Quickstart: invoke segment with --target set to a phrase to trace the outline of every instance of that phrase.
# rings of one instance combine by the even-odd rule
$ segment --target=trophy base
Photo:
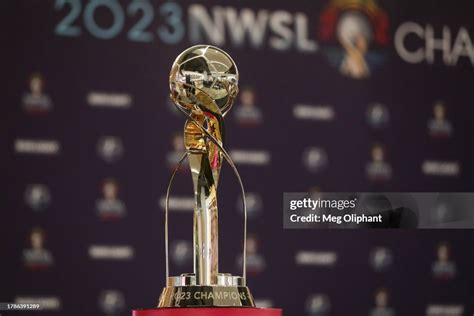
[[[258,308],[158,308],[156,309],[133,310],[132,316],[282,316],[282,309]]]
[[[249,289],[245,286],[201,286],[194,285],[190,286],[169,286],[164,288],[159,300],[158,308],[175,307],[185,308],[196,307],[246,307],[251,308],[255,307],[254,301]]]

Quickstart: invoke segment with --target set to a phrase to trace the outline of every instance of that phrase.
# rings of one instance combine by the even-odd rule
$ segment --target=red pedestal
[[[133,310],[133,316],[282,316],[282,309],[257,308],[160,308],[156,309]]]

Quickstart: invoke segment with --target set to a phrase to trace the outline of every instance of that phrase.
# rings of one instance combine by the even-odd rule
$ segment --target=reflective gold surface
[[[223,116],[230,108],[234,99],[237,94],[238,74],[236,66],[232,59],[223,51],[215,47],[199,45],[189,48],[179,55],[173,64],[170,75],[170,83],[171,97],[175,104],[190,117],[186,122],[184,130],[184,140],[193,180],[195,200],[194,225],[194,272],[199,285],[210,285],[217,284],[218,264],[218,236],[217,185],[222,163],[222,154],[218,147],[223,145]],[[211,135],[213,139],[208,138],[207,134]]]
[[[170,74],[170,82],[171,98],[177,106],[190,111],[197,111],[212,112],[221,115],[225,115],[232,105],[234,99],[238,92],[238,70],[233,60],[227,53],[216,47],[205,45],[198,45],[187,49],[178,56],[173,64]]]
[[[229,163],[238,179],[243,197],[245,194],[241,179],[235,166],[224,147],[224,129],[223,118],[230,108],[238,92],[238,73],[236,65],[230,56],[219,48],[206,45],[198,45],[187,49],[176,58],[170,73],[170,96],[179,110],[188,117],[184,129],[184,141],[188,160],[192,175],[195,201],[193,237],[194,247],[194,273],[169,278],[169,269],[167,260],[167,286],[163,291],[158,306],[163,307],[218,306],[232,306],[251,307],[255,306],[251,295],[245,284],[245,253],[246,245],[244,241],[244,256],[243,277],[236,277],[218,272],[218,225],[217,188],[223,157]],[[183,156],[172,176],[168,187],[165,211],[165,232],[166,254],[168,258],[168,201],[171,185]],[[244,214],[244,235],[246,235],[246,204],[243,198]],[[185,298],[181,297],[184,290],[187,294]],[[205,298],[200,300],[196,295]]]

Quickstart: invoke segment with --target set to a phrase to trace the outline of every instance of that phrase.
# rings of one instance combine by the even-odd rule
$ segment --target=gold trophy
[[[224,125],[223,118],[230,109],[238,91],[239,74],[235,63],[228,54],[219,48],[207,45],[197,45],[187,49],[178,56],[172,66],[169,79],[171,92],[170,96],[176,106],[187,118],[184,128],[184,140],[186,151],[173,172],[167,189],[165,215],[166,286],[159,299],[158,307],[255,307],[254,300],[246,284],[246,248],[247,214],[244,189],[238,171],[224,147]],[[187,156],[192,175],[195,202],[193,230],[194,272],[169,277],[168,246],[168,211],[170,191],[175,174]],[[223,159],[227,161],[232,168],[239,182],[243,197],[244,219],[243,269],[242,276],[233,276],[227,273],[219,273],[218,264],[218,224],[217,187]]]

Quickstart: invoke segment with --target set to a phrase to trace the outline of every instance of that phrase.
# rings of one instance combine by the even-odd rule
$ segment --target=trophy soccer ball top
[[[242,277],[218,272],[218,226],[217,187],[223,159],[226,159],[233,169],[239,181],[244,196],[243,187],[236,168],[226,151],[223,144],[224,130],[223,118],[230,108],[238,92],[238,70],[232,58],[221,49],[206,45],[198,45],[187,49],[178,56],[173,64],[170,75],[170,96],[178,108],[187,118],[184,129],[184,140],[186,151],[171,178],[168,188],[165,215],[166,269],[167,283],[159,300],[158,307],[255,307],[254,301],[245,283],[245,240],[244,244],[244,260]],[[168,265],[168,201],[171,185],[176,171],[187,156],[192,175],[195,203],[193,232],[194,272],[170,277]],[[245,215],[244,236],[246,233],[246,217]],[[244,210],[246,212],[245,201],[243,198]]]

